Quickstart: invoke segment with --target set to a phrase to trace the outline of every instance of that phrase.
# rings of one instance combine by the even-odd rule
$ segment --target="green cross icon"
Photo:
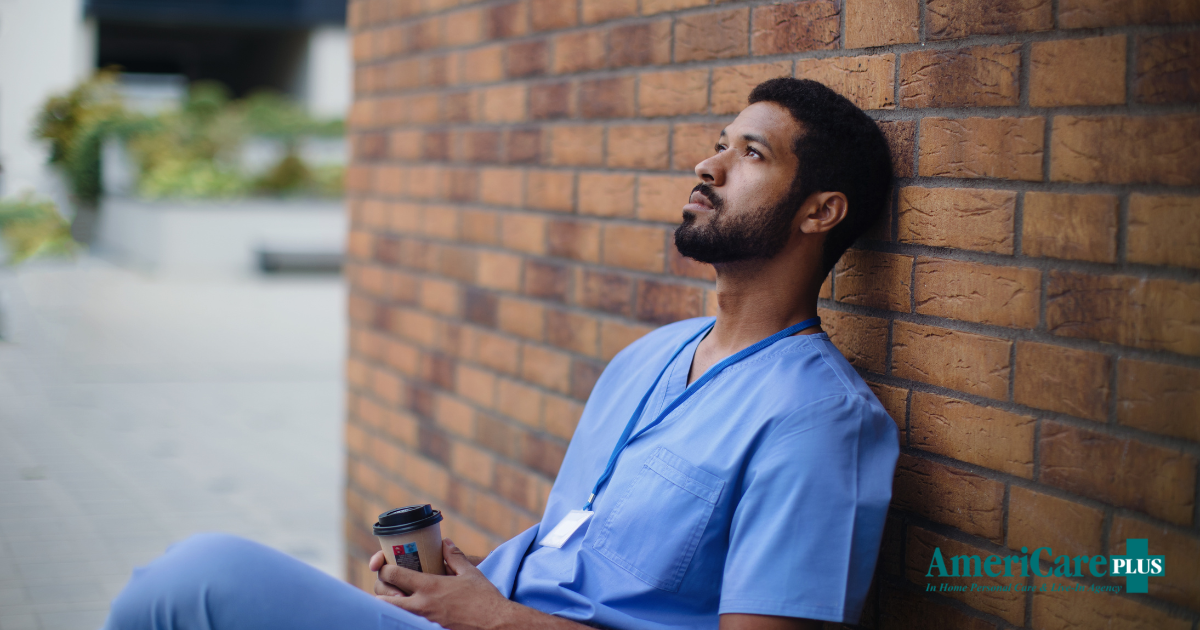
[[[1127,539],[1126,556],[1112,556],[1113,560],[1119,559],[1135,561],[1140,560],[1148,561],[1158,559],[1163,563],[1159,566],[1165,567],[1165,556],[1153,556],[1149,555],[1147,539]],[[1148,575],[1130,574],[1126,573],[1126,592],[1131,593],[1148,593]],[[1154,575],[1161,575],[1164,571],[1160,571]]]

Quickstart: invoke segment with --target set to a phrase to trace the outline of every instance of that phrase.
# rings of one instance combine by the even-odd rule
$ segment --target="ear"
[[[809,234],[826,233],[845,218],[848,207],[846,196],[840,192],[818,192],[811,195],[805,200],[796,216],[801,232]]]

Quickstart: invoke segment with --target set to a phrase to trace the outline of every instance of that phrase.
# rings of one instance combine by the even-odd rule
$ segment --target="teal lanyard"
[[[663,410],[655,419],[634,435],[633,431],[659,381],[684,349],[699,337],[711,330],[715,322],[711,323],[690,337],[676,349],[638,404],[619,439],[607,463],[605,470],[595,484],[583,509],[587,511],[592,510],[594,500],[601,488],[612,477],[618,457],[628,444],[659,424],[673,411],[726,368],[737,363],[782,339],[806,329],[820,324],[820,317],[814,317],[789,327],[742,350],[726,358],[708,370],[697,380],[690,385]]]

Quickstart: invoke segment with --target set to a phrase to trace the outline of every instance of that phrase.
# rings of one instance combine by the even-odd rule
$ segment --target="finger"
[[[369,570],[373,572],[378,572],[381,567],[386,563],[385,557],[382,551],[378,551],[369,559]]]
[[[392,585],[407,593],[412,593],[428,585],[432,578],[424,573],[397,566],[393,564],[387,564],[379,572],[379,579]]]
[[[374,592],[376,595],[397,596],[405,597],[405,593],[394,586],[381,580],[377,579],[374,586]]]
[[[415,597],[392,596],[376,595],[377,599],[388,603],[410,612],[418,613],[420,607]]]
[[[451,539],[443,539],[443,556],[447,565],[454,575],[463,575],[473,572],[478,572],[478,569],[470,561],[463,551],[456,546]]]

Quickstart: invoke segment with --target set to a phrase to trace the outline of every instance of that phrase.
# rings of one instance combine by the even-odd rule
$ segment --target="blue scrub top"
[[[536,544],[571,510],[582,508],[635,407],[664,366],[668,369],[653,393],[637,427],[646,426],[685,388],[698,337],[667,367],[672,351],[714,320],[697,317],[660,328],[627,347],[610,362],[590,396],[548,500],[542,522],[493,551],[479,568],[513,601],[572,620],[614,628],[717,628],[720,613],[747,613],[857,623],[874,570],[899,451],[896,426],[863,381],[823,333],[786,338],[728,368],[621,453],[613,476],[596,497],[593,516],[559,549]]]

